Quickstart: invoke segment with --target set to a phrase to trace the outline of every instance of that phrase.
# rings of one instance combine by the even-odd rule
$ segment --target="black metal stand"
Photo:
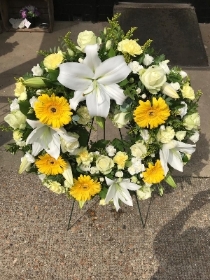
[[[150,207],[152,202],[152,198],[151,196],[147,211],[145,218],[145,220],[144,220],[141,212],[140,203],[136,193],[135,192],[135,196],[136,200],[139,213],[141,222],[142,223],[142,227],[145,228],[147,221],[149,213]]]

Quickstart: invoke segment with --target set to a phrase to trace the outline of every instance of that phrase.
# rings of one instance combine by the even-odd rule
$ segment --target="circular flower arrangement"
[[[164,191],[163,181],[173,187],[177,187],[171,175],[171,170],[175,169],[182,172],[185,164],[195,150],[195,143],[199,137],[200,118],[197,110],[198,102],[201,92],[194,92],[187,74],[178,67],[168,68],[169,60],[165,60],[164,55],[156,55],[151,45],[152,41],[148,40],[143,46],[138,45],[138,39],[131,39],[136,28],[131,28],[125,35],[118,22],[119,14],[115,14],[98,38],[92,31],[86,31],[79,33],[76,45],[70,38],[70,32],[64,37],[60,49],[39,52],[45,57],[41,62],[32,68],[32,72],[16,80],[15,98],[10,105],[11,112],[4,118],[12,129],[15,142],[9,145],[8,150],[14,154],[17,150],[23,150],[19,172],[35,172],[47,188],[58,194],[66,193],[70,197],[78,201],[80,207],[96,195],[100,196],[102,205],[113,202],[117,211],[120,207],[120,201],[132,207],[132,194],[136,192],[138,199],[144,199],[149,198],[155,189],[162,195]],[[97,123],[103,128],[106,118],[110,118],[114,126],[120,129],[125,126],[126,132],[124,140],[121,133],[119,138],[111,140],[102,139],[95,142],[91,141],[91,131]]]

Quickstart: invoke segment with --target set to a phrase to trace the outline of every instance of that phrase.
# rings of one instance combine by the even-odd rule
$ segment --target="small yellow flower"
[[[80,164],[89,165],[93,160],[93,154],[88,152],[87,148],[85,147],[81,147],[83,148],[78,149],[77,157],[76,160],[79,166]]]
[[[35,165],[36,165],[40,173],[42,173],[48,175],[53,175],[62,174],[67,166],[67,163],[63,160],[61,156],[59,156],[59,158],[57,160],[49,155],[50,154],[47,154],[39,156],[39,159],[35,161]]]
[[[161,182],[164,178],[164,171],[161,165],[160,160],[157,160],[154,166],[152,163],[149,163],[148,167],[145,172],[141,173],[143,174],[143,179],[145,183],[151,184],[155,184]]]
[[[113,159],[114,163],[116,163],[118,165],[118,169],[124,169],[127,158],[128,160],[128,155],[124,152],[119,151],[118,153],[117,151],[117,153]]]
[[[145,127],[149,128],[150,126],[150,129],[155,128],[162,124],[167,120],[170,115],[170,111],[168,106],[165,101],[161,98],[157,99],[153,97],[152,99],[152,103],[148,100],[145,102],[140,100],[139,103],[140,105],[135,109],[134,114],[134,120],[139,126],[143,128]]]
[[[46,57],[45,57],[43,62],[45,67],[48,69],[54,70],[59,67],[60,63],[61,64],[63,60],[63,55],[61,51],[57,52],[59,53],[54,53],[49,55]]]
[[[90,178],[92,177],[85,175],[80,175],[80,177],[76,180],[75,178],[74,183],[69,192],[71,196],[72,196],[78,201],[83,201],[90,200],[92,196],[93,196],[100,192],[101,188],[101,187],[100,183]]]
[[[47,94],[42,94],[35,103],[34,105],[34,109],[36,116],[40,121],[40,122],[45,124],[54,128],[59,128],[64,125],[68,124],[71,120],[71,115],[73,114],[70,110],[70,106],[67,100],[63,97],[59,97],[54,95],[50,96]]]
[[[22,82],[19,82],[15,83],[15,85],[16,87],[14,91],[15,92],[15,96],[18,97],[19,100],[26,100],[27,97],[26,88]]]
[[[141,46],[134,40],[125,39],[118,43],[118,47],[117,49],[123,53],[128,53],[130,55],[136,57],[134,56],[139,55],[143,52]]]

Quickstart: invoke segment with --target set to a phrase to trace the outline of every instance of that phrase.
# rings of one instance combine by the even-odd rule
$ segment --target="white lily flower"
[[[169,171],[168,164],[172,166],[175,169],[181,172],[183,172],[183,165],[182,157],[180,152],[188,154],[192,154],[195,150],[195,147],[196,145],[187,144],[179,141],[173,140],[166,144],[163,144],[162,148],[159,153],[160,157],[161,164],[164,170],[164,172],[165,176],[168,172]]]
[[[141,187],[140,186],[134,183],[131,183],[129,179],[120,179],[112,180],[106,177],[105,177],[107,185],[110,186],[107,193],[105,200],[105,204],[106,204],[111,200],[113,199],[114,204],[117,211],[118,211],[120,207],[119,204],[119,199],[126,204],[130,206],[133,206],[133,202],[129,192],[128,190],[132,190],[134,191],[139,189]]]
[[[93,45],[87,45],[85,49],[86,56],[82,64],[73,62],[68,62],[60,65],[60,73],[57,80],[63,85],[70,89],[75,90],[74,96],[70,101],[70,105],[73,110],[75,110],[79,102],[86,99],[86,103],[90,116],[100,116],[106,118],[109,112],[110,104],[110,99],[114,99],[118,105],[122,105],[126,97],[117,83],[118,83],[125,79],[131,71],[127,65],[122,55],[110,58],[101,63],[101,61],[98,55],[98,44]]]
[[[76,138],[68,135],[65,129],[63,128],[58,129],[54,129],[44,124],[39,121],[36,121],[27,119],[28,124],[34,129],[29,135],[27,139],[26,140],[26,145],[28,144],[32,144],[32,155],[34,156],[39,155],[37,154],[43,150],[44,150],[50,155],[56,159],[58,159],[58,158],[60,154],[60,136],[64,139],[69,142],[73,142],[76,141]]]

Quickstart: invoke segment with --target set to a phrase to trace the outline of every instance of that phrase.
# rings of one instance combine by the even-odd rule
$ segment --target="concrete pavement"
[[[33,175],[17,175],[20,162],[20,154],[14,156],[4,152],[4,145],[11,140],[11,134],[4,132],[0,132],[0,208],[1,212],[0,225],[0,274],[2,280],[65,280],[113,279],[132,280],[158,280],[209,280],[210,270],[209,258],[210,254],[210,164],[209,153],[210,137],[209,112],[210,98],[210,67],[184,68],[189,73],[194,89],[201,89],[204,93],[200,101],[199,110],[201,117],[201,135],[196,152],[182,174],[175,174],[179,186],[176,190],[165,193],[163,197],[155,196],[152,201],[146,228],[142,228],[136,202],[133,208],[123,206],[122,211],[116,213],[110,205],[103,207],[99,206],[97,199],[88,204],[81,212],[76,206],[73,213],[72,223],[76,222],[70,231],[66,230],[72,202],[65,197],[56,195],[41,186],[39,179]],[[77,34],[85,29],[93,31],[97,34],[107,24],[102,22],[95,24],[88,22],[55,22],[54,33],[28,33],[21,32],[0,34],[0,124],[9,109],[7,99],[13,97],[14,85],[14,77],[18,77],[31,69],[40,59],[36,53],[39,49],[47,49],[58,45],[57,38],[64,35],[71,29],[72,38],[76,38]],[[210,24],[199,24],[207,55],[210,61]],[[140,203],[144,218],[149,204],[148,200]]]

